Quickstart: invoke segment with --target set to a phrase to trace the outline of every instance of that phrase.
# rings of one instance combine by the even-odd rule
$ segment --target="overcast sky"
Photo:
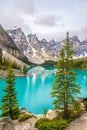
[[[81,40],[87,39],[87,0],[0,0],[0,23],[5,29],[9,29],[15,26],[18,26],[22,28],[26,35],[30,33],[35,34],[39,37],[39,39],[45,38],[48,40],[53,39],[57,40],[61,40],[66,37],[66,32],[68,31],[70,32],[70,36],[77,35],[80,39]]]

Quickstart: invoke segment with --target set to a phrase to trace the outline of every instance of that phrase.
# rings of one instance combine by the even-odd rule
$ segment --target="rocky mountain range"
[[[55,53],[55,49],[53,49],[49,44],[48,45],[46,41],[44,45],[44,40],[40,41],[38,39],[36,35],[29,34],[27,37],[25,35],[21,29],[21,28],[14,27],[16,28],[14,28],[10,29],[12,30],[7,30],[7,32],[9,35],[13,40],[20,51],[21,53],[25,55],[28,59],[30,61],[37,64],[41,64],[42,63],[46,60],[52,59],[54,57]]]
[[[28,60],[29,61],[33,63],[40,64],[44,63],[44,61],[49,60],[57,60],[58,58],[60,49],[61,49],[65,42],[65,40],[59,41],[55,41],[53,38],[51,41],[47,41],[46,39],[39,40],[37,36],[34,34],[29,34],[27,37],[24,33],[20,27],[15,27],[9,30],[6,30],[6,32],[0,24],[0,49],[7,52],[11,55],[15,57],[24,61],[25,62],[26,60],[28,64]],[[72,36],[74,37],[70,38],[73,45],[74,55],[75,59],[76,58],[87,56],[87,40],[85,40],[81,42],[78,38],[77,36]]]
[[[13,28],[9,30],[7,30],[7,32],[13,40],[18,48],[21,52],[21,53],[25,55],[29,60],[30,61],[34,63],[40,64],[44,62],[46,60],[54,60],[52,59],[56,60],[58,58],[59,52],[63,45],[65,41],[66,40],[60,41],[56,41],[52,39],[51,41],[47,41],[46,39],[39,40],[35,34],[30,34],[27,36],[26,37],[22,30],[22,29],[18,27],[14,27],[16,28]],[[79,58],[77,57],[82,57],[87,55],[87,40],[85,40],[81,42],[78,38],[77,36],[73,36],[71,39],[72,45],[73,43],[74,57]]]

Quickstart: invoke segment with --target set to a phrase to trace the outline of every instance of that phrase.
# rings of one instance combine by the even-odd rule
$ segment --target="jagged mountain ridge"
[[[19,59],[19,62],[23,63],[20,61],[26,62],[24,63],[28,63],[28,59],[26,58],[15,44],[15,43],[11,37],[9,35],[3,28],[0,24],[0,49],[3,55],[7,57],[7,53],[9,56],[10,60],[14,61],[13,60],[14,58],[16,62],[16,59]],[[12,60],[12,55],[14,57]]]
[[[65,41],[66,40],[60,41],[59,42],[52,39],[52,40],[48,42],[46,39],[38,40],[37,36],[34,34],[30,34],[27,36],[26,37],[22,30],[23,29],[19,28],[15,27],[17,28],[13,28],[9,30],[7,30],[7,32],[11,37],[15,43],[19,50],[20,49],[25,56],[26,54],[26,56],[30,61],[38,64],[42,63],[46,60],[50,60],[58,58],[59,52],[63,45],[64,45]],[[85,40],[81,42],[78,38],[77,36],[72,36],[74,37],[70,38],[73,45],[73,49],[75,53],[74,52],[74,57],[79,57],[86,56],[87,54],[87,40]],[[15,32],[17,33],[14,33]]]
[[[51,49],[52,48],[48,45],[47,44],[44,48],[43,45],[42,46],[41,41],[39,41],[36,35],[34,35],[30,34],[26,37],[23,32],[20,28],[15,27],[15,28],[10,29],[12,30],[7,30],[7,32],[11,37],[15,43],[18,48],[22,53],[23,54],[30,60],[28,61],[32,61],[31,62],[39,64],[44,62],[44,60],[46,60],[50,59],[50,58],[53,54],[54,52],[55,54],[55,51],[53,52],[54,49],[53,48]]]
[[[54,47],[53,49],[54,41],[55,40],[50,41],[50,45],[48,41],[48,44],[46,40],[45,41],[41,40],[42,41],[39,41],[36,35],[34,35],[30,34],[26,37],[21,29],[16,27],[17,28],[13,28],[9,30],[7,30],[7,32],[11,37],[14,41],[19,50],[21,50],[24,55],[29,59],[29,61],[39,64],[39,63],[43,63],[45,60],[49,60],[55,58],[53,57],[58,57],[58,52],[54,50],[56,49]],[[24,36],[24,41],[23,39]],[[44,45],[43,42],[45,43]],[[56,42],[55,43],[56,45]]]
[[[28,42],[27,41],[26,37],[22,30],[21,29],[21,28],[14,27],[12,30],[7,30],[7,32],[13,40],[18,48],[19,48],[19,49],[22,53],[25,49],[26,52]]]

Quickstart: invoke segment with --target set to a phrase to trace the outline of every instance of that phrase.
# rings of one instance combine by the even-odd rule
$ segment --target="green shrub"
[[[23,67],[23,74],[27,75],[25,74],[27,74],[27,70],[25,64]]]
[[[87,100],[85,101],[84,102],[84,107],[87,112]]]
[[[43,117],[46,118],[47,111],[46,108],[43,110]]]
[[[72,104],[70,104],[68,112],[69,116],[68,120],[67,120],[69,124],[71,121],[73,121],[78,118],[79,118],[79,117],[81,114],[81,107],[79,102],[77,101],[76,101]],[[63,117],[64,114],[64,111],[60,111],[60,113],[58,110],[57,115],[57,117],[55,117],[59,120],[61,116],[63,119],[64,115]]]
[[[35,116],[27,114],[24,114],[20,115],[20,116],[18,120],[19,121],[21,122],[33,117]]]
[[[62,130],[68,125],[67,121],[61,118],[62,119],[55,119],[51,120],[42,118],[36,122],[35,127],[39,129],[40,130]]]

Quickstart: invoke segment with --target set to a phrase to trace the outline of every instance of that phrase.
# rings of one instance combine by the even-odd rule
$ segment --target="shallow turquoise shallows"
[[[51,93],[52,86],[54,79],[54,77],[56,70],[55,70],[51,67],[44,67],[46,68],[40,67],[34,67],[36,68],[32,68],[28,70],[28,73],[32,75],[30,76],[16,77],[16,81],[15,79],[16,84],[15,86],[17,93],[17,98],[19,103],[19,107],[25,108],[25,109],[30,111],[36,114],[42,114],[45,107],[47,111],[48,109],[53,108],[52,100],[53,100],[51,96],[50,95],[50,91]],[[76,70],[74,71],[78,74],[77,78],[77,82],[81,87],[81,94],[78,96],[83,97],[87,97],[87,70]],[[3,89],[6,85],[5,79],[0,79],[0,100],[4,94],[2,90],[3,90]],[[1,101],[0,104],[1,106]]]

